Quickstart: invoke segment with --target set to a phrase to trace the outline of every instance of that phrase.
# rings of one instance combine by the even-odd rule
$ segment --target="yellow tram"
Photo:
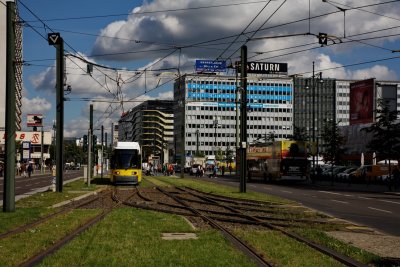
[[[111,167],[110,178],[112,183],[117,184],[136,184],[140,183],[142,179],[141,158],[141,150],[140,146],[138,142],[117,142],[116,146],[113,147],[111,158]]]

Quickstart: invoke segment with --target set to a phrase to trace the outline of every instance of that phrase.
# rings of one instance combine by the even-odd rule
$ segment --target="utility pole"
[[[89,126],[88,141],[88,164],[87,185],[90,186],[90,182],[92,173],[92,151],[93,133],[93,106],[91,103],[90,108],[90,116],[89,120],[90,122]]]
[[[104,131],[104,127],[102,124],[101,129],[101,179],[103,179],[103,161],[104,163],[103,158],[103,143],[104,139],[103,141]]]
[[[7,32],[6,49],[7,53],[6,58],[6,107],[5,111],[6,115],[5,127],[6,131],[5,159],[6,163],[5,168],[3,201],[3,212],[15,212],[15,142],[16,120],[15,116],[16,112],[16,101],[15,90],[16,86],[14,69],[15,65],[15,3],[7,0],[7,23],[6,28]]]
[[[240,130],[240,148],[239,146],[240,154],[240,192],[245,194],[246,190],[246,184],[247,162],[246,152],[247,148],[247,46],[242,46],[241,51],[241,107]]]
[[[64,46],[64,42],[62,38],[59,33],[48,33],[48,43],[56,48],[56,129],[57,127],[56,134],[56,192],[62,192],[63,182],[63,172],[64,168],[63,163],[63,140],[64,108]]]

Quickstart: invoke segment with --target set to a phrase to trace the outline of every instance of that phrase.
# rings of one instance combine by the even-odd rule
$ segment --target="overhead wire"
[[[267,1],[268,0],[264,0],[260,1],[245,2],[215,5],[206,6],[198,7],[193,7],[183,8],[171,9],[161,10],[136,12],[132,13],[124,13],[116,14],[102,15],[86,16],[76,17],[62,18],[46,19],[42,19],[42,21],[61,21],[76,20],[89,19],[100,18],[115,17],[119,16],[138,15],[150,14],[159,13],[173,12],[186,11],[203,9],[216,8],[233,6],[244,5],[263,3]],[[36,22],[34,21],[28,21],[31,22]]]

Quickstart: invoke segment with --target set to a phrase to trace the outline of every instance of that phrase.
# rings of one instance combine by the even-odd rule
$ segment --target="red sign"
[[[43,125],[43,115],[41,114],[27,114],[27,126],[30,127],[34,127],[34,126],[38,127],[42,127]]]
[[[373,122],[373,117],[374,95],[374,79],[365,80],[356,82],[350,84],[350,125],[359,124],[364,124]]]

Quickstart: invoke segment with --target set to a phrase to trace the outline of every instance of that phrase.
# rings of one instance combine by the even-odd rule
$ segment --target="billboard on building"
[[[43,125],[43,114],[27,114],[27,126],[30,127],[42,127]]]
[[[364,80],[355,82],[350,84],[350,125],[370,123],[373,122],[374,93],[374,79]]]

